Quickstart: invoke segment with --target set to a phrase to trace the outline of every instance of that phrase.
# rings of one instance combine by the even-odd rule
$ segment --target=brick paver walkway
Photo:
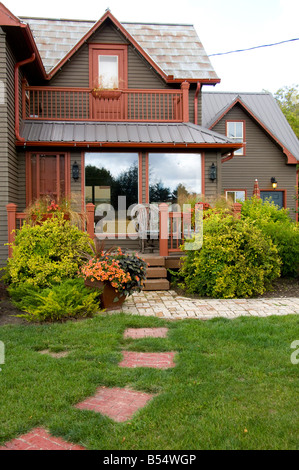
[[[118,422],[123,422],[131,418],[138,410],[146,405],[148,401],[154,398],[152,394],[121,388],[112,388],[100,387],[94,396],[88,398],[75,407],[84,410],[91,410],[105,415]]]
[[[7,443],[2,447],[0,447],[0,451],[3,450],[85,450],[83,447],[69,443],[59,438],[51,436],[45,429],[41,428],[37,428],[24,435],[23,435]]]
[[[209,319],[217,317],[223,317],[231,319],[241,316],[251,316],[264,317],[274,315],[299,314],[299,298],[273,298],[269,299],[265,298],[251,299],[194,299],[180,296],[174,291],[144,291],[134,294],[127,299],[124,304],[121,311],[127,313],[145,316],[154,316],[163,318],[174,319],[194,318],[201,319]],[[121,312],[115,310],[113,313]]]
[[[145,353],[141,352],[137,352],[123,351],[123,360],[119,364],[120,367],[136,368],[137,367],[147,367],[161,369],[165,369],[175,367],[174,358],[176,352],[151,353],[147,352]]]

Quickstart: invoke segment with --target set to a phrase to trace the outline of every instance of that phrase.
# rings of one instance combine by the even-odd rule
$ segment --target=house
[[[36,198],[50,193],[54,198],[77,195],[82,211],[89,202],[96,206],[92,232],[124,247],[135,249],[139,247],[138,232],[130,214],[136,204],[184,203],[195,194],[204,195],[207,199],[219,196],[225,191],[229,196],[238,199],[237,191],[252,192],[255,177],[260,178],[264,190],[272,190],[266,178],[276,177],[280,188],[284,189],[284,204],[290,205],[295,192],[298,145],[290,135],[276,136],[271,119],[265,120],[244,96],[226,96],[201,91],[220,82],[192,25],[120,23],[108,9],[97,22],[16,17],[0,2],[0,81],[4,91],[0,109],[0,166],[0,263],[4,265],[8,254],[6,245],[11,227],[18,227],[24,218],[23,210]],[[252,147],[260,145],[259,132],[267,145],[273,145],[273,159],[270,150],[265,157],[263,148],[258,158]],[[239,135],[238,126],[229,125],[225,130],[225,122],[235,122],[244,121],[243,134]],[[167,252],[179,252],[170,239]],[[245,160],[251,169],[245,179]],[[159,248],[159,233],[153,245]]]
[[[228,197],[241,200],[252,195],[252,181],[258,179],[262,199],[271,198],[280,207],[289,208],[291,217],[298,219],[298,199],[296,199],[296,188],[298,188],[298,174],[296,170],[299,160],[299,142],[272,95],[268,93],[237,93],[209,92],[202,93],[202,125],[208,128],[241,141],[245,144],[243,148],[234,152],[234,158],[226,162],[222,169],[222,192]]]

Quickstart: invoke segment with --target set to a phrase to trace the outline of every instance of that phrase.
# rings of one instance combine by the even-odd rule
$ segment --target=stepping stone
[[[3,450],[86,450],[82,447],[65,441],[60,438],[54,437],[50,435],[47,431],[42,428],[36,428],[27,434],[13,440],[7,443],[2,447],[0,447],[0,451]]]
[[[139,328],[133,329],[135,328],[129,328],[131,329],[127,329],[124,333],[124,338],[131,338],[136,339],[148,337],[159,338],[164,338],[167,336],[168,330],[167,328]]]
[[[41,354],[44,355],[48,355],[54,358],[60,358],[67,357],[69,353],[70,352],[65,351],[57,352],[59,353],[50,352],[50,350],[44,350],[42,351],[37,351]]]
[[[119,364],[120,367],[134,368],[139,367],[145,367],[161,369],[165,369],[175,367],[174,358],[176,352],[151,353],[135,352],[123,351],[123,360]]]
[[[97,390],[95,395],[76,405],[76,408],[83,410],[91,410],[105,415],[118,422],[123,422],[129,420],[137,411],[145,406],[148,401],[152,399],[154,395],[137,391],[135,391],[123,388],[110,388],[102,387]]]

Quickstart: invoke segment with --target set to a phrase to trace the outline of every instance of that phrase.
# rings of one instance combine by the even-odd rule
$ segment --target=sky
[[[2,0],[5,6],[18,16],[98,20],[108,7],[119,22],[145,22],[193,24],[207,53],[214,54],[299,38],[299,0],[214,0],[209,2],[201,0],[152,0],[145,2],[138,0],[85,0],[81,2],[62,2],[58,0],[47,2],[32,0]],[[213,89],[217,91],[238,91],[259,92],[265,90],[275,93],[281,87],[299,84],[299,40],[275,46],[244,52],[212,57],[210,59],[215,70],[222,82]]]

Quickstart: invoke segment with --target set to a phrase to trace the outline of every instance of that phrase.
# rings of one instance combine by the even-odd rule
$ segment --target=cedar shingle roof
[[[192,25],[168,24],[125,23],[120,23],[163,71],[168,75],[173,75],[175,79],[218,79],[218,78],[193,26]],[[22,17],[22,20],[29,24],[44,64],[47,74],[51,71],[57,64],[96,23],[92,21]]]

